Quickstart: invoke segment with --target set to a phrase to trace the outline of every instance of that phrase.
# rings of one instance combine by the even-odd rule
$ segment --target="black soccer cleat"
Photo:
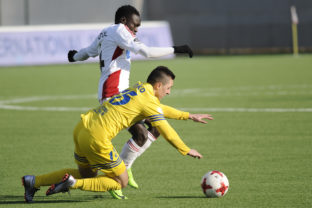
[[[69,192],[70,187],[75,183],[75,181],[74,177],[68,174],[65,174],[61,182],[56,184],[52,184],[48,190],[47,190],[46,194],[47,196],[58,193],[63,192],[61,193]]]

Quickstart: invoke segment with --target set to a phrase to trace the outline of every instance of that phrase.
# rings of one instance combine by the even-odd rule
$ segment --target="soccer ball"
[[[204,175],[201,181],[201,187],[205,195],[209,198],[222,197],[228,192],[229,186],[229,182],[225,174],[219,171],[214,170],[209,172]]]

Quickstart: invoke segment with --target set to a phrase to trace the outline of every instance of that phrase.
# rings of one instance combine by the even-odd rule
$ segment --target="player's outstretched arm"
[[[191,149],[184,143],[176,132],[170,125],[168,122],[164,122],[160,125],[157,125],[156,127],[159,133],[173,146],[183,155],[187,155],[190,151]]]
[[[176,53],[184,53],[188,54],[191,59],[193,56],[193,52],[189,46],[187,45],[178,46],[168,47],[149,47],[142,43],[136,43],[133,45],[137,44],[139,49],[138,53],[148,58],[155,58],[164,56]],[[131,51],[134,49],[132,48],[127,48]],[[136,53],[135,50],[134,52]]]
[[[198,150],[192,149],[186,154],[188,155],[195,158],[201,159],[203,156],[198,152],[196,151]]]
[[[68,61],[71,62],[82,61],[86,60],[90,57],[95,57],[99,55],[99,50],[98,50],[100,43],[101,38],[98,37],[102,37],[100,32],[97,38],[93,41],[91,45],[85,48],[80,49],[79,51],[73,50],[69,50],[68,53]]]
[[[184,112],[167,105],[161,104],[160,105],[162,110],[165,118],[167,118],[179,120],[188,120],[189,118],[189,114],[188,112]]]
[[[71,62],[82,61],[86,60],[90,57],[93,57],[98,56],[98,52],[96,48],[92,45],[87,48],[80,49],[79,51],[74,50],[70,50],[68,53],[68,61]]]
[[[194,122],[198,122],[206,124],[208,122],[202,119],[214,120],[213,119],[213,117],[209,114],[189,114],[189,119],[193,120]]]
[[[188,155],[192,157],[200,159],[201,157],[202,159],[202,155],[194,149],[191,149],[184,144],[184,143],[172,127],[167,122],[160,125],[156,126],[157,129],[164,138],[172,145],[183,155]]]

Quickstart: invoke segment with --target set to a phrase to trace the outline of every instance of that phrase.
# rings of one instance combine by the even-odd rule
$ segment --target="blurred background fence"
[[[189,43],[197,53],[212,54],[269,53],[287,53],[292,51],[292,37],[290,11],[290,6],[295,4],[299,17],[298,32],[299,48],[300,52],[312,52],[312,0],[199,0],[128,0],[55,0],[51,1],[47,0],[0,0],[0,26],[28,25],[105,23],[112,23],[114,19],[114,14],[117,8],[124,4],[130,4],[136,7],[140,12],[144,21],[157,20],[167,20],[170,24],[174,43],[178,44]]]

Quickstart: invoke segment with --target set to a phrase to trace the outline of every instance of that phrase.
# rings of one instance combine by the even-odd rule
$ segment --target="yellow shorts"
[[[103,135],[103,138],[95,138],[89,133],[87,129],[84,128],[82,121],[80,121],[75,128],[74,133],[74,137],[75,149],[74,151],[75,161],[79,166],[84,167],[90,167],[94,170],[99,170],[103,172],[107,175],[112,177],[121,175],[126,169],[125,165],[118,153],[113,146],[110,140]]]

